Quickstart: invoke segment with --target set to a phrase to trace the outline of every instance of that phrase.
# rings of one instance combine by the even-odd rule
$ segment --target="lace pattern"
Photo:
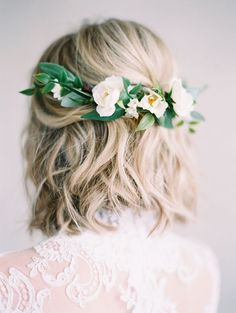
[[[104,290],[108,292],[115,288],[118,292],[120,299],[126,306],[127,311],[134,313],[183,313],[179,310],[177,302],[167,290],[169,275],[174,275],[182,283],[190,286],[197,278],[203,266],[207,266],[215,279],[212,294],[204,306],[203,313],[211,313],[216,312],[218,299],[219,287],[218,271],[217,264],[209,249],[201,245],[197,248],[190,240],[186,240],[170,232],[161,236],[147,237],[147,230],[153,222],[153,218],[150,214],[140,217],[135,217],[129,212],[123,214],[122,218],[118,216],[109,216],[103,213],[99,216],[107,222],[117,226],[117,231],[110,234],[96,234],[88,230],[78,236],[69,236],[61,232],[57,235],[40,243],[34,247],[35,252],[30,261],[26,265],[29,271],[28,277],[15,268],[11,267],[8,276],[1,274],[0,297],[0,312],[19,313],[44,313],[43,305],[47,300],[52,290],[56,288],[64,288],[67,299],[82,308],[86,310],[87,304],[99,298],[100,293]],[[43,281],[45,288],[36,291],[31,281],[39,277]],[[87,269],[88,276],[85,281],[82,277],[78,262]],[[191,262],[187,262],[183,254],[183,249],[191,258]],[[123,282],[118,280],[120,273],[124,273],[126,278]],[[18,298],[18,302],[13,299]]]
[[[50,293],[50,289],[46,288],[36,293],[33,286],[30,282],[29,278],[22,274],[21,272],[14,268],[9,268],[9,274],[10,274],[8,278],[1,273],[0,276],[0,312],[9,313],[16,313],[20,312],[29,313],[41,313],[44,300]]]

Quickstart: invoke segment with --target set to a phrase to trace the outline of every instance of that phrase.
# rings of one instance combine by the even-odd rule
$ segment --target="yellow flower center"
[[[110,95],[109,90],[105,90],[102,97],[103,99]]]
[[[158,96],[156,95],[150,95],[148,98],[148,104],[152,106],[153,106],[153,104],[158,98]]]

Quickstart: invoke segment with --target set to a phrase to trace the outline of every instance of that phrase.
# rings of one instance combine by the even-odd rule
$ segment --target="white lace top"
[[[120,216],[110,215],[101,209],[97,216],[104,221],[117,226],[117,230],[112,233],[99,234],[88,230],[79,235],[70,236],[61,232],[55,236],[41,242],[33,248],[22,251],[4,254],[0,258],[0,313],[7,313],[126,313],[216,313],[219,296],[219,272],[217,260],[210,248],[205,245],[175,234],[169,231],[161,235],[146,236],[153,221],[152,213],[146,213],[136,217],[129,211],[125,212]]]

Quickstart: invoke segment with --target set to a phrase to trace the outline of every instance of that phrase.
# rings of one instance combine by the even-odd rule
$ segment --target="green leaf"
[[[71,92],[64,96],[61,102],[61,106],[66,107],[78,107],[78,106],[86,104],[90,102],[90,100],[81,96],[76,93],[72,92]]]
[[[200,123],[200,121],[190,121],[189,124],[192,125],[196,125]]]
[[[63,97],[70,93],[71,91],[71,90],[65,87],[62,87],[61,92],[60,90],[60,95]]]
[[[127,78],[123,77],[122,76],[123,82],[124,87],[126,91],[127,93],[128,91],[127,90],[131,83],[130,82]]]
[[[85,97],[82,93],[82,95],[74,92],[72,92],[69,94],[69,98],[70,97],[75,101],[79,102],[81,104],[86,104],[91,103],[92,98]]]
[[[140,112],[143,113],[147,113],[150,112],[146,109],[140,108],[142,107],[137,107],[137,110],[140,114]]]
[[[142,88],[142,84],[140,83],[138,84],[131,89],[129,93],[132,94],[136,95],[141,89]]]
[[[184,89],[185,88],[187,92],[191,94],[194,100],[196,100],[200,94],[208,88],[208,86],[206,84],[200,87],[192,87],[188,86],[186,82],[184,80],[183,85]]]
[[[184,121],[182,120],[180,121],[176,124],[176,127],[179,127],[183,125],[184,123]]]
[[[83,87],[83,83],[80,77],[78,76],[76,76],[74,80],[74,86],[77,88],[82,88]]]
[[[205,119],[202,114],[196,111],[192,111],[191,114],[191,116],[195,119],[199,120],[200,121],[205,121]]]
[[[196,132],[195,129],[194,129],[190,127],[189,129],[188,129],[190,133],[195,133]]]
[[[81,118],[88,119],[88,120],[92,120],[109,121],[114,120],[119,118],[125,114],[125,110],[118,105],[117,104],[115,105],[116,109],[115,112],[110,116],[100,116],[96,110],[95,108],[94,110],[82,115]]]
[[[170,129],[174,127],[172,121],[172,120],[175,116],[175,112],[169,108],[167,108],[163,116],[159,118],[158,119],[159,124],[164,127]]]
[[[77,107],[80,105],[74,101],[74,100],[67,96],[64,96],[60,104],[61,106],[66,107]]]
[[[122,100],[119,100],[117,103],[118,105],[124,109],[125,109],[125,108],[124,104]]]
[[[61,72],[59,81],[63,83],[66,83],[68,79],[67,74],[65,70],[61,71]]]
[[[39,64],[39,68],[45,73],[56,78],[60,81],[61,78],[63,74],[63,70],[66,74],[68,79],[74,81],[75,77],[74,74],[73,74],[62,66],[58,64],[54,63],[46,62],[40,62]]]
[[[144,130],[150,127],[154,124],[155,120],[154,115],[149,112],[145,114],[141,119],[135,131],[139,131]]]
[[[137,94],[137,98],[140,102],[141,100],[145,95],[144,91],[142,90]]]
[[[34,75],[36,82],[38,82],[42,84],[47,84],[50,80],[50,76],[48,74],[44,73],[39,73],[35,75]]]
[[[44,94],[49,92],[54,88],[55,84],[52,82],[50,82],[45,85],[45,86],[41,88],[41,92]]]
[[[126,105],[130,102],[130,98],[131,98],[128,93],[124,90],[123,90],[120,95],[120,100],[122,100],[122,102]]]
[[[172,90],[169,92],[165,92],[164,95],[165,100],[171,107],[174,102],[171,96],[172,96]]]
[[[29,96],[33,95],[35,91],[36,88],[34,87],[29,88],[24,90],[19,91],[19,93]]]
[[[92,97],[93,96],[89,93],[83,91],[76,88],[70,88],[71,90],[72,91],[77,94],[84,98],[85,99],[91,99]]]

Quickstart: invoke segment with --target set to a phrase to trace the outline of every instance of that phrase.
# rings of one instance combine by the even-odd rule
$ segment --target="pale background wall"
[[[0,10],[1,56],[0,61],[1,111],[0,134],[1,145],[0,162],[0,251],[19,249],[27,247],[37,241],[38,237],[30,238],[26,231],[25,219],[27,215],[27,204],[22,181],[22,164],[19,143],[20,132],[25,122],[28,99],[17,92],[28,86],[29,74],[41,53],[48,44],[57,37],[65,33],[76,29],[84,18],[118,17],[136,20],[149,26],[164,38],[176,57],[182,75],[195,87],[207,83],[210,87],[200,98],[200,110],[206,116],[207,122],[199,127],[196,137],[196,151],[202,173],[201,178],[201,196],[198,222],[180,230],[185,234],[197,237],[210,244],[218,256],[221,268],[222,282],[220,312],[227,313],[236,312],[235,288],[236,268],[236,248],[235,244],[236,226],[235,184],[236,168],[236,126],[235,119],[236,111],[234,78],[236,49],[235,40],[235,1],[227,0],[188,0],[170,1],[149,0],[144,1],[124,0],[113,1],[107,0],[92,1],[72,0],[20,0],[0,0]]]

